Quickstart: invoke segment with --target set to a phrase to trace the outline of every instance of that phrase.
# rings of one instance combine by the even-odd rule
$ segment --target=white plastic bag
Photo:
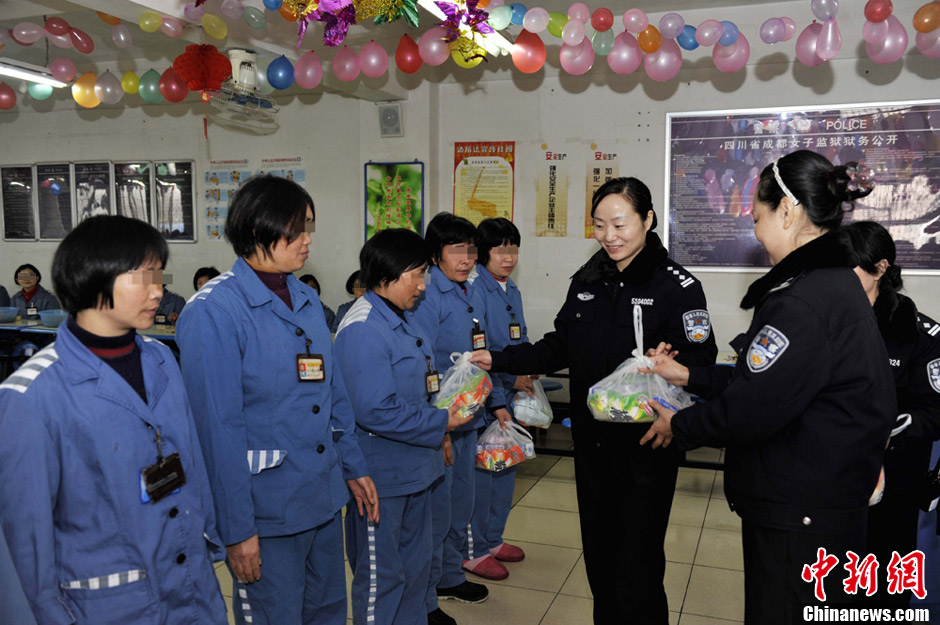
[[[636,346],[631,357],[618,366],[615,371],[592,386],[588,394],[587,403],[594,418],[601,421],[620,422],[650,422],[656,419],[656,414],[648,404],[650,398],[654,399],[667,408],[677,411],[692,404],[691,396],[683,390],[670,384],[658,374],[643,374],[638,372],[639,368],[653,369],[654,362],[643,354],[643,340],[642,311],[640,305],[634,305],[634,326],[636,337]]]
[[[529,459],[535,458],[534,443],[531,436],[526,430],[516,423],[510,423],[509,429],[503,430],[499,421],[494,421],[483,432],[477,442],[476,467],[495,472],[501,471]]]
[[[535,390],[534,396],[530,396],[523,391],[516,392],[513,401],[513,413],[514,419],[524,426],[544,428],[549,428],[553,419],[553,411],[540,381],[536,379],[533,383]]]
[[[469,361],[471,352],[460,353],[456,352],[451,354],[451,361],[455,364],[445,372],[441,381],[439,391],[434,398],[434,405],[439,408],[448,409],[455,404],[459,406],[459,417],[466,419],[471,418],[482,406],[492,390],[492,382],[489,376],[485,371]]]

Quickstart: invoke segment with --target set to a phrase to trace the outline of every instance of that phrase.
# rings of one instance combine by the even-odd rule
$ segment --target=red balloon
[[[45,28],[50,34],[58,36],[68,34],[71,28],[67,22],[63,19],[58,17],[50,17],[45,22]]]
[[[402,36],[396,49],[395,56],[396,64],[400,70],[408,74],[412,74],[418,71],[421,67],[423,62],[420,56],[419,49],[417,44],[407,33]]]
[[[70,37],[75,49],[84,54],[90,54],[94,49],[94,40],[85,32],[75,28],[72,28],[70,32]]]
[[[893,8],[891,0],[869,0],[866,5],[864,11],[865,16],[868,21],[876,23],[883,22],[892,14]]]
[[[613,13],[608,8],[600,8],[595,10],[591,18],[591,24],[594,29],[599,32],[603,32],[608,30],[612,27],[614,18]]]
[[[11,110],[16,104],[17,99],[15,91],[5,82],[0,82],[0,110]]]
[[[544,44],[539,35],[523,29],[517,38],[512,54],[512,60],[517,69],[525,73],[533,73],[539,71],[544,65],[546,58],[546,49]]]
[[[175,103],[180,102],[186,97],[189,91],[188,86],[177,75],[171,66],[162,74],[159,83],[159,89],[161,94],[167,101]]]

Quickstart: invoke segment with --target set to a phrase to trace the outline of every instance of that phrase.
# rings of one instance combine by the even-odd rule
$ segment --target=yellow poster
[[[499,141],[495,142],[455,142],[454,201],[454,214],[466,218],[476,225],[485,218],[502,217],[512,221],[513,215],[514,167],[515,141]]]
[[[544,159],[539,164],[536,207],[536,236],[543,237],[567,237],[568,188],[568,167],[567,154],[550,149],[548,144],[542,143],[541,148]]]
[[[584,237],[588,239],[593,238],[593,222],[591,216],[591,208],[593,195],[596,190],[607,181],[619,177],[619,158],[617,153],[609,149],[613,146],[600,147],[593,142],[590,146],[590,152],[587,159],[585,218],[585,228]]]

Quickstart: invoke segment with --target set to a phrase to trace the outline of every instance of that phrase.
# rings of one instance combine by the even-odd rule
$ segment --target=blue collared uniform
[[[241,257],[230,270],[210,281],[189,300],[178,321],[176,334],[186,384],[213,492],[220,535],[225,545],[240,543],[257,534],[261,540],[262,579],[246,587],[239,584],[234,608],[237,621],[289,625],[316,619],[317,623],[345,623],[346,614],[345,585],[340,512],[350,497],[344,480],[367,475],[354,430],[354,420],[339,372],[333,368],[331,339],[316,292],[291,276],[286,277],[293,311],[267,287]],[[325,382],[299,382],[297,355],[309,352],[322,356]]]
[[[183,297],[176,293],[164,288],[162,297],[158,305],[157,315],[161,315],[168,316],[173,313],[179,314],[184,308],[186,301]]]
[[[0,522],[15,565],[37,622],[46,625],[161,625],[169,623],[224,624],[228,621],[211,560],[223,557],[214,524],[209,484],[179,369],[169,349],[153,339],[136,336],[148,403],[113,369],[87,349],[63,323],[54,343],[34,356],[0,386]],[[141,503],[141,470],[156,462],[155,429],[160,431],[165,456],[178,451],[186,477],[185,486],[156,503]]]
[[[355,414],[358,440],[380,499],[381,521],[376,525],[349,509],[346,516],[348,556],[354,575],[352,590],[353,620],[356,625],[373,624],[424,625],[427,620],[425,601],[431,564],[431,513],[428,488],[443,474],[440,448],[448,423],[448,413],[431,405],[425,379],[433,360],[430,344],[417,327],[402,320],[378,295],[370,291],[356,301],[341,323],[334,346],[336,366],[341,370]]]
[[[19,308],[19,314],[23,319],[27,318],[27,309],[34,308],[38,311],[42,311],[56,309],[60,309],[60,304],[54,294],[39,285],[37,291],[28,303],[21,289],[10,297],[10,306]],[[34,315],[30,318],[38,318],[38,315]]]

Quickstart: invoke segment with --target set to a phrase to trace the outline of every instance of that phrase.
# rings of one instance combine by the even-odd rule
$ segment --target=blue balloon
[[[267,76],[269,84],[276,89],[281,90],[289,88],[294,83],[294,69],[292,63],[282,55],[270,63],[267,70]]]
[[[282,0],[263,0],[263,3],[266,8],[272,11],[276,11],[280,8],[282,4]]]
[[[512,3],[510,6],[512,11],[511,24],[522,25],[527,9],[524,4],[518,3]]]
[[[50,190],[53,195],[57,196],[61,194],[62,190],[60,185],[56,182],[52,182],[50,186]]]
[[[688,24],[687,23],[681,33],[677,36],[676,40],[679,46],[686,50],[695,50],[699,45],[696,39],[696,28]]]
[[[737,41],[739,33],[737,26],[732,21],[721,21],[723,31],[718,43],[723,46],[728,46],[732,45]]]

